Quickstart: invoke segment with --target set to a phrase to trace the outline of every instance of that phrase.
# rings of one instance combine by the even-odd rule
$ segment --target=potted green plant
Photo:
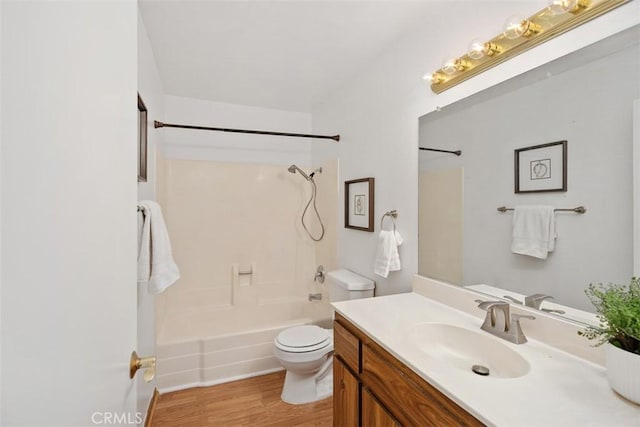
[[[596,346],[605,344],[607,373],[611,388],[624,397],[640,405],[640,278],[633,277],[628,286],[616,284],[590,284],[585,292],[596,309],[600,322],[600,326],[591,326],[578,333],[591,340],[597,340]]]

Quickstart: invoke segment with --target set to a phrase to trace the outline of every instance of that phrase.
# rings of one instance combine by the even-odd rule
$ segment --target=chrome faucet
[[[565,311],[556,309],[541,308],[542,302],[548,299],[553,299],[553,296],[538,293],[531,295],[525,297],[524,304],[529,307],[530,307],[546,312],[550,313],[565,314]]]
[[[520,321],[523,318],[533,320],[536,318],[530,315],[510,314],[510,307],[508,303],[503,301],[487,301],[475,300],[478,304],[478,308],[485,310],[487,313],[481,329],[486,331],[494,335],[516,344],[522,344],[528,341],[521,328]],[[497,316],[497,312],[501,313],[501,316]]]
[[[525,297],[524,301],[526,306],[531,307],[539,310],[543,301],[549,299],[553,299],[553,296],[548,295],[539,293],[537,293]]]

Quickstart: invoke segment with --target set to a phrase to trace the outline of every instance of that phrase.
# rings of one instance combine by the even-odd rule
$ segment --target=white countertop
[[[640,427],[640,407],[620,397],[609,387],[604,368],[542,343],[531,339],[526,344],[517,345],[498,338],[480,329],[482,320],[415,293],[406,293],[387,296],[332,303],[335,309],[428,382],[486,424],[498,426],[631,426]],[[484,377],[452,367],[448,364],[431,358],[409,342],[408,336],[415,325],[426,322],[447,323],[479,332],[497,340],[520,354],[530,365],[530,370],[526,375],[516,378]]]

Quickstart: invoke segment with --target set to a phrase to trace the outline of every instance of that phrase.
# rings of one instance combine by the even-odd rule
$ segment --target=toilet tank
[[[370,279],[366,278],[346,269],[337,269],[339,270],[329,271],[326,276],[329,286],[330,301],[334,302],[364,298],[373,297],[374,294],[375,282]]]

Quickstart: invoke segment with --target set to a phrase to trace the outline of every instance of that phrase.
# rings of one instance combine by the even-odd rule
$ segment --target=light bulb
[[[452,58],[445,60],[441,69],[446,75],[451,75],[458,71],[462,71],[469,67],[469,64],[465,61],[464,61],[459,58]]]
[[[548,0],[548,10],[555,15],[559,15],[565,13],[576,13],[583,9],[586,9],[590,4],[589,0]]]
[[[456,59],[455,58],[452,58],[445,60],[442,66],[442,70],[445,74],[450,75],[455,73],[456,72],[456,68],[455,63]]]
[[[501,53],[503,50],[502,48],[494,43],[490,42],[484,42],[480,39],[475,39],[470,42],[467,54],[470,58],[478,60],[486,56],[492,56],[497,53]]]
[[[427,73],[423,76],[423,80],[430,82],[430,84],[438,84],[442,82],[444,80],[442,75],[441,74],[437,72],[432,72],[434,73]]]
[[[506,22],[504,26],[504,34],[506,38],[511,39],[515,39],[521,36],[525,33],[528,20],[518,15],[512,15]]]
[[[480,59],[485,56],[485,43],[480,39],[473,39],[469,45],[467,54],[470,58],[475,59]]]
[[[528,19],[522,17],[518,15],[512,15],[506,22],[504,28],[504,36],[509,39],[515,39],[522,36],[529,37],[530,35],[539,33],[541,28],[539,25],[535,24]]]

